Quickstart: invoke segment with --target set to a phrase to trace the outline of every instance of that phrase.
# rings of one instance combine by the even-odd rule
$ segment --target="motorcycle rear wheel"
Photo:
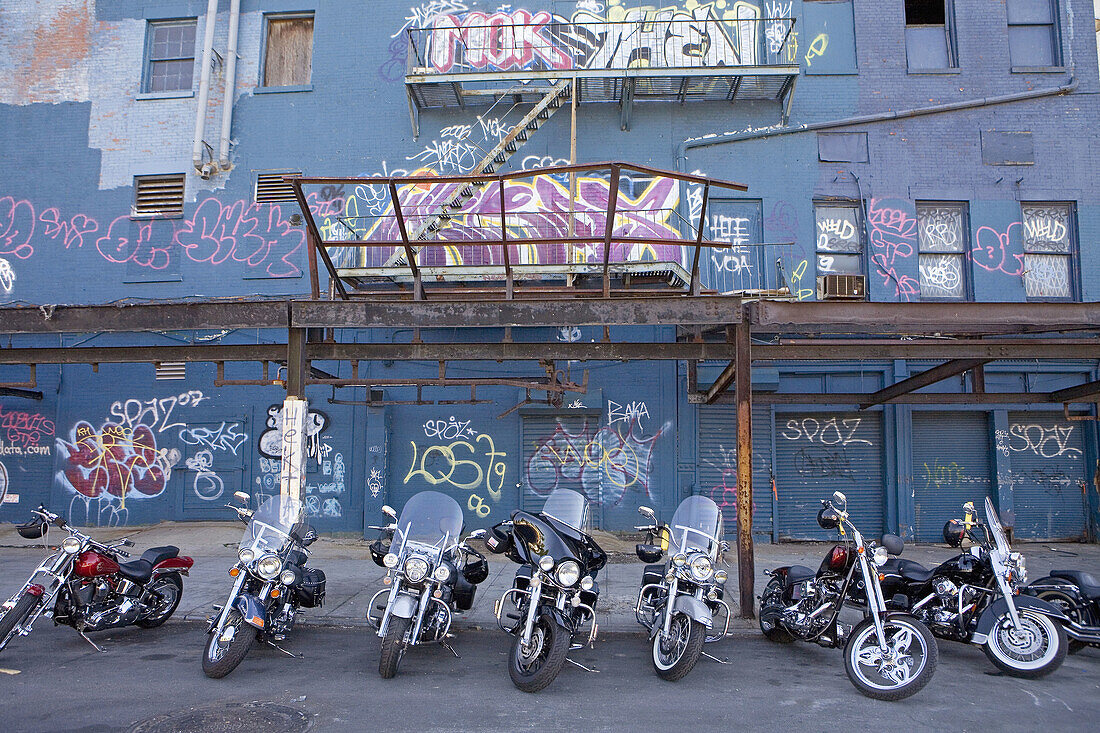
[[[1013,631],[1011,619],[1007,612],[996,620],[983,649],[990,661],[1006,674],[1021,678],[1033,679],[1046,676],[1062,665],[1068,650],[1068,640],[1065,630],[1059,622],[1041,613],[1020,609],[1018,613],[1022,627],[1019,631]]]
[[[938,647],[930,631],[915,618],[899,615],[882,619],[890,658],[884,658],[879,648],[874,618],[869,616],[853,629],[844,650],[845,668],[851,682],[864,695],[878,700],[895,701],[906,698],[918,692],[931,680],[938,662]]]
[[[381,654],[379,664],[379,674],[384,679],[390,679],[395,676],[408,645],[405,640],[405,636],[413,619],[391,616],[386,632],[381,645]]]
[[[682,613],[676,613],[670,623],[669,638],[663,640],[661,630],[654,636],[652,644],[652,657],[655,670],[658,676],[669,681],[675,681],[681,679],[691,671],[701,655],[706,635],[706,626]]]
[[[778,579],[773,577],[766,586],[761,596],[760,612],[758,622],[762,632],[769,641],[786,644],[795,641],[794,636],[774,622],[777,614],[765,612],[771,607],[782,608],[781,598],[782,594],[782,585]]]
[[[558,624],[554,618],[547,613],[536,618],[530,646],[525,653],[522,642],[522,631],[518,631],[514,639],[509,656],[509,675],[515,687],[522,691],[532,693],[544,689],[554,680],[564,665],[571,643],[571,635],[569,631]]]
[[[244,659],[258,635],[256,629],[245,622],[240,612],[235,609],[229,612],[222,634],[218,634],[216,628],[210,632],[208,641],[205,647],[202,662],[203,671],[208,677],[217,679],[224,677],[234,670]],[[223,644],[220,640],[224,633],[224,628],[234,628],[232,638]]]
[[[0,618],[0,649],[6,646],[15,630],[33,611],[40,601],[40,597],[24,593],[17,603]]]
[[[182,597],[183,586],[181,578],[176,574],[162,576],[153,582],[150,591],[160,594],[162,598],[167,598],[167,602],[162,605],[158,605],[158,609],[154,614],[136,621],[135,625],[148,629],[158,627],[166,622],[172,615],[177,608]]]
[[[1073,591],[1068,588],[1064,590],[1052,588],[1039,591],[1034,595],[1039,598],[1058,607],[1071,620],[1082,626],[1092,626],[1096,625],[1077,608]],[[1070,639],[1068,643],[1068,654],[1075,654],[1088,646],[1086,642]],[[1047,578],[1037,582],[1042,583],[1054,580]]]

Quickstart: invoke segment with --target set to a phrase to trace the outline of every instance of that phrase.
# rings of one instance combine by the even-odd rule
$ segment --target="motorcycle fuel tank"
[[[847,570],[854,559],[856,553],[851,552],[847,546],[838,544],[833,547],[824,559],[820,568],[819,572],[830,572],[840,574],[844,574]]]
[[[83,577],[94,577],[113,574],[119,571],[119,564],[109,557],[93,550],[87,550],[79,555],[74,564],[73,572],[77,575]]]

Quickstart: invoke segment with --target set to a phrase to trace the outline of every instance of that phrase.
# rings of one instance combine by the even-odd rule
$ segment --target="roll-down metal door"
[[[698,409],[698,482],[695,493],[710,497],[722,509],[726,533],[735,536],[737,527],[736,495],[737,491],[737,429],[735,405],[701,405]],[[753,408],[752,432],[753,444],[753,534],[770,536],[772,532],[771,445],[772,439],[770,406],[758,405]]]
[[[962,505],[969,500],[979,509],[992,490],[991,453],[988,412],[935,412],[919,411],[912,414],[913,446],[912,450],[913,462],[912,471],[915,511],[915,531],[917,541],[941,542],[944,523],[950,519],[963,517]]]
[[[1015,537],[1031,539],[1069,539],[1082,537],[1086,532],[1085,496],[1083,485],[1087,485],[1082,424],[1066,420],[1062,414],[1032,412],[1009,412],[1009,436],[998,436],[998,448],[1007,447],[1011,466],[1010,475],[1015,513]]]
[[[882,413],[802,413],[776,412],[775,426],[778,527],[780,536],[789,539],[834,539],[836,532],[822,530],[815,521],[821,500],[830,497],[835,490],[846,494],[851,521],[869,538],[882,534],[885,517],[885,488]]]

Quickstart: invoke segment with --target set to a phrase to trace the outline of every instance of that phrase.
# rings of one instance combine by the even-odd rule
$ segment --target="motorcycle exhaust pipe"
[[[1100,644],[1100,633],[1091,630],[1091,628],[1082,626],[1071,621],[1064,624],[1067,634],[1071,639],[1091,644]]]

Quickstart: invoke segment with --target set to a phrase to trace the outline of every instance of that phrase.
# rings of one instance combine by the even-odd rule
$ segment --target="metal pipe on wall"
[[[232,167],[229,158],[229,151],[233,106],[235,95],[235,80],[239,29],[240,9],[240,0],[232,0],[230,13],[228,33],[229,33],[226,63],[225,88],[222,115],[222,122],[218,165],[220,170],[227,171]]]
[[[193,166],[200,176],[206,180],[217,169],[214,162],[203,164],[202,159],[206,114],[209,95],[210,73],[218,0],[208,0],[208,4],[205,22],[203,50],[201,62],[200,82],[197,103],[195,130],[193,149]]]

